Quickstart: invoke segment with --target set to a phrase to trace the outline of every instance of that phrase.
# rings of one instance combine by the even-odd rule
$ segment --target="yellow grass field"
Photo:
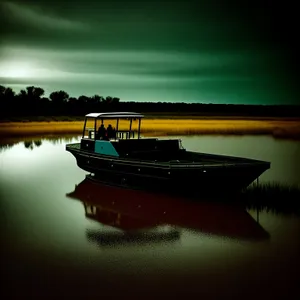
[[[146,136],[181,135],[208,134],[260,134],[271,135],[280,138],[291,138],[300,139],[300,120],[294,119],[289,120],[271,119],[262,120],[238,119],[219,119],[215,118],[203,119],[148,119],[146,118],[142,120],[141,129],[142,134]],[[0,137],[8,137],[33,136],[49,134],[82,134],[83,121],[51,121],[49,122],[10,122],[0,123]],[[129,128],[129,121],[127,124],[121,123],[121,129]],[[135,123],[133,129],[137,128]]]

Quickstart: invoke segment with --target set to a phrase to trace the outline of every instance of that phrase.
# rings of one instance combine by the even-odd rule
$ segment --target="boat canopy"
[[[137,136],[138,140],[140,137],[140,133],[141,119],[145,116],[141,114],[134,112],[103,112],[101,113],[90,113],[85,115],[85,119],[83,131],[82,138],[94,139],[95,140],[101,138],[107,138],[109,139],[113,137],[108,138],[105,134],[106,130],[105,128],[101,129],[104,124],[105,120],[113,119],[116,120],[116,124],[115,128],[110,127],[113,133],[114,139],[123,139],[124,137],[127,139],[134,138],[136,130],[133,130],[132,127],[133,121],[138,121]],[[119,128],[119,124],[122,119],[129,121],[129,128],[127,129],[123,128]],[[94,123],[91,126],[87,127],[88,122]],[[97,124],[100,120],[101,126]],[[103,136],[100,137],[100,132],[101,131]],[[108,125],[111,126],[111,124]]]
[[[107,112],[105,113],[90,113],[85,116],[85,117],[90,118],[109,118],[107,119],[116,118],[142,118],[145,116],[143,115],[138,113],[132,112]]]

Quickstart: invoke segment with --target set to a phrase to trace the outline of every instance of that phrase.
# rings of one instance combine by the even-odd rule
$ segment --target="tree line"
[[[132,111],[146,113],[164,114],[169,113],[177,115],[184,114],[210,116],[208,115],[219,116],[272,116],[295,117],[300,117],[300,113],[299,106],[293,105],[251,105],[221,104],[187,103],[183,102],[179,103],[163,102],[121,102],[119,97],[108,96],[104,97],[96,94],[90,97],[82,95],[77,98],[69,96],[67,92],[60,90],[51,92],[49,97],[45,97],[45,91],[41,87],[29,86],[17,93],[11,88],[0,85],[0,117],[3,118],[29,116],[82,116],[88,113],[93,112],[122,111]]]
[[[45,97],[45,91],[41,87],[29,86],[17,93],[13,92],[12,88],[0,85],[0,104],[1,116],[9,117],[12,116],[34,116],[43,115],[47,116],[58,115],[81,115],[87,113],[87,112],[102,109],[100,110],[116,107],[120,100],[119,98],[109,96],[104,98],[103,96],[96,95],[89,97],[83,95],[77,98],[68,96],[70,95],[66,92],[61,90],[51,92],[49,97]]]

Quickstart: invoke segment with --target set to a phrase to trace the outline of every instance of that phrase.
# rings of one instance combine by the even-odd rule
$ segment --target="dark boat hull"
[[[230,161],[230,163],[221,162],[217,164],[210,164],[191,163],[181,164],[169,162],[165,163],[122,158],[96,154],[92,152],[81,150],[67,146],[67,151],[71,152],[77,160],[77,164],[81,169],[94,174],[95,178],[101,181],[111,182],[118,185],[122,185],[146,189],[188,193],[207,194],[222,194],[236,192],[245,188],[261,175],[265,171],[270,167],[270,163],[258,161],[238,158],[232,163],[233,157],[212,155],[217,158],[223,157],[223,161]]]

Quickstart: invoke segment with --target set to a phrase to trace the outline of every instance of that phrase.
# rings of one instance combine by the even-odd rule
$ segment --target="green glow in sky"
[[[23,0],[0,2],[1,35],[5,37],[0,44],[0,84],[13,87],[16,91],[28,85],[42,86],[48,93],[62,88],[72,96],[89,95],[117,96],[122,100],[221,103],[284,104],[295,104],[298,100],[295,94],[294,77],[289,62],[289,52],[274,39],[270,27],[273,18],[266,14],[267,6],[255,6],[257,1],[242,4],[218,1],[130,1],[126,0],[120,1],[66,1],[57,4],[50,0],[34,1]]]

